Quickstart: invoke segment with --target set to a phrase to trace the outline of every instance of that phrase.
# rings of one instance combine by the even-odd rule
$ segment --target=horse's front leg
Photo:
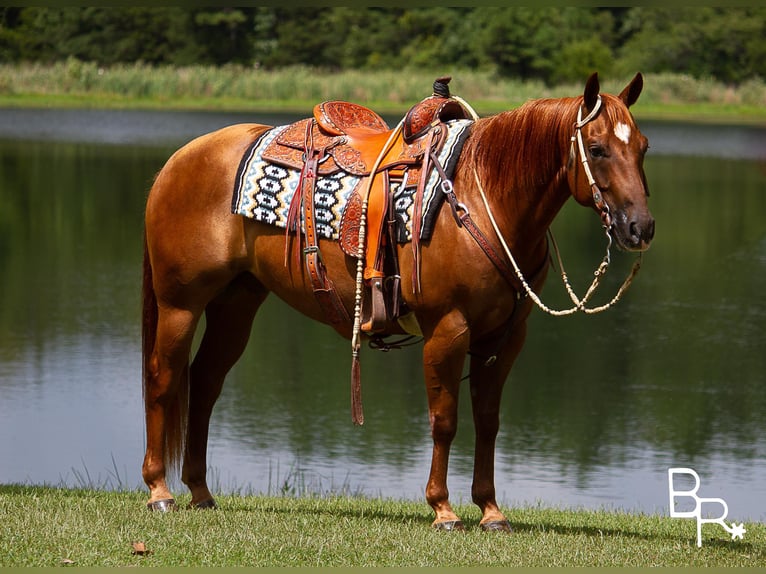
[[[461,315],[453,314],[442,318],[434,330],[426,338],[423,351],[424,373],[428,403],[430,424],[433,442],[432,462],[426,490],[426,498],[436,515],[432,527],[445,530],[463,529],[463,524],[450,506],[447,479],[449,452],[457,427],[458,394],[463,366],[469,343],[469,331]]]
[[[511,368],[523,345],[526,334],[526,321],[515,328],[508,341],[488,364],[488,358],[493,347],[491,342],[484,348],[480,345],[473,345],[470,366],[470,386],[475,432],[475,447],[474,470],[472,489],[472,500],[482,511],[481,527],[485,530],[511,531],[510,524],[499,508],[496,499],[494,472],[496,438],[499,430],[499,414],[502,390]]]

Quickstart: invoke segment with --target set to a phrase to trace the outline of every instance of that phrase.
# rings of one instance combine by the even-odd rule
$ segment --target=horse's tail
[[[149,401],[154,390],[150,388],[152,377],[152,356],[156,341],[159,316],[157,300],[153,284],[153,272],[148,251],[146,232],[144,232],[143,276],[142,293],[142,352],[143,364],[142,368],[143,390],[143,396],[146,414],[149,407]],[[164,424],[165,428],[164,439],[165,466],[171,473],[178,471],[185,447],[186,425],[188,414],[189,368],[188,363],[185,368],[174,400],[170,402],[166,408]]]
[[[143,394],[145,405],[148,395],[149,377],[152,353],[155,345],[158,320],[158,310],[156,296],[153,285],[153,275],[148,250],[146,232],[144,232],[143,245],[144,249],[143,258],[142,310],[142,354],[143,362],[142,366]]]

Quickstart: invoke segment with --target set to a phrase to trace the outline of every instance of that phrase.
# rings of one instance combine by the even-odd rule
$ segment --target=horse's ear
[[[594,72],[587,80],[584,93],[584,104],[587,111],[593,110],[596,104],[600,90],[600,86],[598,78],[598,73]]]
[[[639,71],[635,76],[619,95],[620,99],[624,102],[627,107],[631,107],[637,100],[643,88],[643,76]]]

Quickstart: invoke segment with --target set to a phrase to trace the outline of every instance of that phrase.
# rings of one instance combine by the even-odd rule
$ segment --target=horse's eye
[[[590,153],[591,157],[596,158],[601,158],[606,156],[606,152],[604,148],[602,146],[598,145],[594,145],[589,148]]]

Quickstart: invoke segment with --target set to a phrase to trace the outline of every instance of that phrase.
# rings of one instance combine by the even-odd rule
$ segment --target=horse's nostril
[[[636,244],[640,243],[642,240],[647,242],[653,240],[655,229],[655,221],[653,218],[649,218],[645,225],[640,225],[638,221],[632,221],[629,225],[628,229],[629,231],[630,239]]]

